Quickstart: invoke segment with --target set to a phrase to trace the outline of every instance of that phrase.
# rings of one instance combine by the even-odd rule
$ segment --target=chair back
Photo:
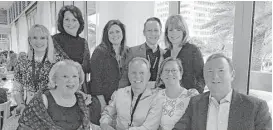
[[[1,118],[3,122],[3,123],[4,124],[0,123],[0,128],[2,128],[2,125],[5,124],[6,119],[10,116],[10,107],[11,101],[6,101],[8,102],[5,102],[1,104],[0,105],[0,112],[1,114],[3,110],[3,115],[1,115]]]

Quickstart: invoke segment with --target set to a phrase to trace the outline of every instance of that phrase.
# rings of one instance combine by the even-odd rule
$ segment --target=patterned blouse
[[[182,117],[189,103],[190,98],[194,96],[199,94],[197,90],[195,89],[188,89],[190,90],[185,89],[182,91],[180,95],[176,98],[172,99],[167,96],[165,92],[165,89],[159,91],[160,98],[165,101],[163,103],[162,118],[161,116],[160,130],[171,130],[179,119]]]
[[[32,60],[29,59],[25,57],[26,58],[20,59],[18,59],[18,60],[15,67],[14,74],[14,80],[20,83],[20,85],[14,85],[13,91],[15,91],[19,92],[23,95],[25,103],[28,104],[28,103],[32,97],[36,94],[39,89],[44,88],[47,86],[49,80],[48,78],[49,72],[54,63],[51,63],[47,60],[45,60],[44,64],[41,66],[42,62],[39,62],[35,61],[35,77],[37,84],[37,89],[35,86],[33,80],[34,82],[34,79],[32,71]],[[64,58],[58,55],[59,56],[56,56],[56,63]]]

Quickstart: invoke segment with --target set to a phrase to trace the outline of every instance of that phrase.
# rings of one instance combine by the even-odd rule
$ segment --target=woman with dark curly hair
[[[91,60],[91,75],[92,73],[91,82],[91,94],[97,96],[99,100],[101,105],[101,109],[103,109],[108,103],[111,98],[112,93],[116,90],[118,89],[119,81],[123,71],[122,66],[124,63],[125,58],[126,58],[124,54],[125,54],[128,48],[126,45],[126,38],[125,25],[118,20],[110,20],[105,26],[103,30],[103,33],[102,40],[101,44],[96,47],[92,55]]]
[[[61,8],[58,15],[58,21],[57,25],[60,32],[60,33],[56,34],[53,36],[54,44],[55,48],[63,55],[68,58],[73,60],[81,64],[84,72],[85,74],[90,73],[90,52],[89,50],[87,41],[83,38],[82,38],[78,35],[83,31],[84,27],[84,22],[82,14],[80,10],[80,9],[75,6],[71,5],[68,5]]]

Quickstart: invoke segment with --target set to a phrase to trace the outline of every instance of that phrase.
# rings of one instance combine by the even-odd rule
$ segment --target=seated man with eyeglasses
[[[114,92],[112,96],[108,106],[106,106],[102,114],[100,121],[100,125],[102,130],[109,130],[113,129],[120,130],[157,130],[159,126],[162,110],[162,103],[157,96],[158,92],[156,88],[149,86],[148,82],[150,77],[150,65],[149,61],[144,58],[136,57],[130,61],[128,75],[131,85],[124,88],[121,88]]]

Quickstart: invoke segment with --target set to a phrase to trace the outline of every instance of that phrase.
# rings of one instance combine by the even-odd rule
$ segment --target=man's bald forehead
[[[137,57],[133,59],[129,62],[129,67],[128,65],[129,69],[128,67],[129,71],[131,69],[129,68],[133,65],[138,64],[140,68],[141,65],[145,65],[149,71],[150,69],[150,64],[148,60],[144,58],[140,57]]]

